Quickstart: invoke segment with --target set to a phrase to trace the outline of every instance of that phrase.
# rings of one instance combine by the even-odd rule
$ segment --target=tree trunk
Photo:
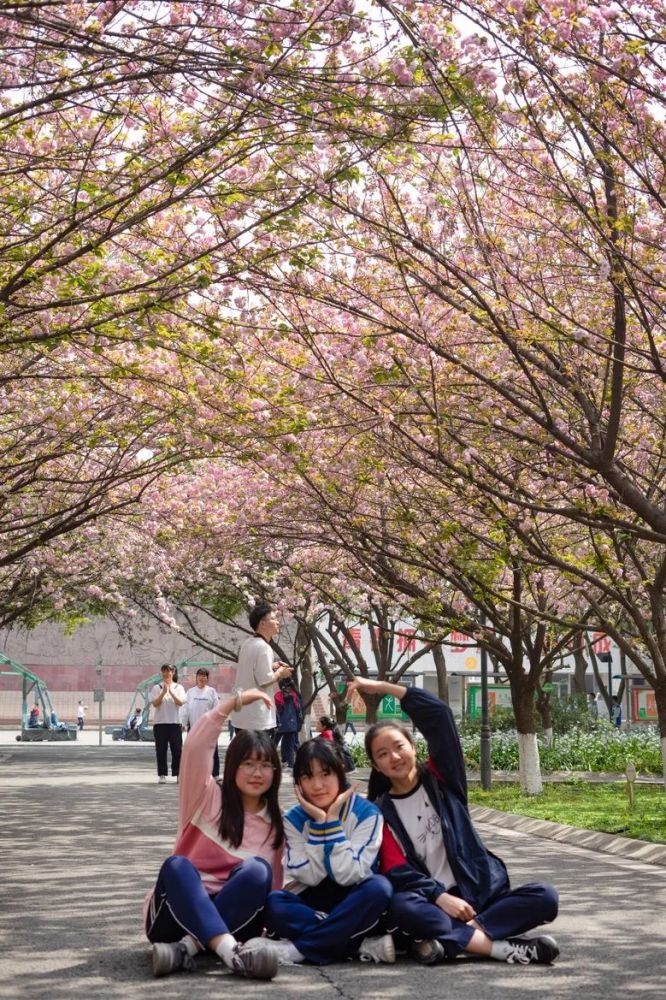
[[[518,732],[519,760],[519,771],[521,788],[527,795],[540,795],[543,791],[543,785],[541,775],[540,761],[536,733],[524,733]]]
[[[334,708],[335,720],[338,725],[344,727],[346,721],[348,705],[345,693],[339,694],[336,687],[330,694],[331,701]]]
[[[536,707],[541,719],[543,731],[544,745],[551,746],[553,736],[552,721],[552,706],[550,696],[550,692],[539,688],[536,701]]]
[[[314,675],[309,638],[299,622],[294,643],[298,660],[299,654],[301,659],[300,668],[300,687],[303,709],[303,720],[300,732],[300,738],[303,742],[308,739],[311,731],[310,722],[310,707],[315,695],[315,686]]]
[[[448,678],[446,662],[444,653],[441,643],[432,647],[432,654],[436,669],[438,689],[438,697],[447,704],[449,703],[449,697]]]
[[[585,681],[585,677],[587,669],[587,661],[584,654],[582,642],[574,648],[573,653],[575,666],[574,669],[574,689],[577,694],[586,694]]]
[[[378,709],[383,699],[383,695],[379,695],[361,694],[366,707],[366,718],[365,716],[366,725],[373,725],[377,720],[377,715]]]
[[[605,703],[609,719],[611,718],[612,706],[612,700],[607,687],[601,675],[598,664],[598,661],[591,644],[588,643],[588,649],[595,679],[600,693]]]
[[[519,759],[519,772],[521,789],[528,795],[537,795],[542,793],[543,787],[536,733],[535,716],[534,690],[523,670],[519,671],[512,671],[511,686],[513,707],[518,733]]]

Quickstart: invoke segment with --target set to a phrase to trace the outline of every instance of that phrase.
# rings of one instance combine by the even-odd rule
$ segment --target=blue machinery
[[[19,663],[0,652],[0,675],[18,677],[22,680],[21,734],[16,740],[31,741],[56,740],[77,740],[77,725],[54,727],[51,722],[53,707],[47,686],[43,680]],[[40,708],[41,716],[39,724],[33,727],[28,726],[30,711],[29,704],[37,704]]]

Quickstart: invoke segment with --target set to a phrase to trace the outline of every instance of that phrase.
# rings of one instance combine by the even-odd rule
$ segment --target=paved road
[[[100,749],[63,744],[17,745],[0,747],[0,997],[16,1000],[152,1000],[156,997],[201,1000],[232,993],[239,1000],[267,996],[267,985],[238,979],[223,971],[214,958],[199,960],[197,973],[155,981],[151,975],[140,920],[141,902],[174,838],[177,808],[177,786],[155,784],[153,748],[117,745]],[[517,968],[468,959],[430,969],[402,960],[392,967],[348,963],[319,969],[305,966],[285,969],[270,987],[271,1000],[318,997],[349,1000],[381,998],[512,1000],[519,993],[526,996],[596,1000],[637,995],[647,998],[666,996],[666,869],[486,826],[481,830],[489,846],[507,860],[514,884],[537,875],[558,885],[561,893],[561,914],[553,928],[563,950],[555,968]]]

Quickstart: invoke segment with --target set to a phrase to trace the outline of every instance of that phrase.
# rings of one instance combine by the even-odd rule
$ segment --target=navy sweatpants
[[[492,901],[487,907],[477,913],[475,920],[491,939],[498,940],[524,933],[542,924],[554,920],[558,911],[558,893],[552,885],[541,883],[529,883],[508,892]],[[386,921],[388,930],[402,932],[409,940],[436,939],[443,945],[448,958],[453,958],[466,947],[474,932],[474,928],[449,916],[435,904],[414,892],[400,891],[395,893],[390,903]]]
[[[286,732],[277,734],[275,746],[281,745],[281,758],[284,765],[289,767],[293,767],[295,755],[299,742],[299,732]]]
[[[264,913],[265,924],[270,936],[289,939],[308,961],[322,965],[344,960],[357,954],[362,941],[375,927],[387,907],[392,894],[392,888],[387,879],[380,875],[372,875],[353,886],[341,886],[328,879],[298,895],[286,890],[273,891],[269,895]]]
[[[168,749],[171,749],[171,768],[173,777],[178,777],[182,748],[182,726],[178,723],[160,723],[153,726],[158,776],[168,776]]]
[[[185,934],[190,934],[204,947],[217,935],[229,932],[242,941],[261,933],[263,926],[263,909],[272,884],[272,874],[270,866],[263,858],[253,857],[238,864],[221,890],[214,895],[209,895],[196,868],[186,857],[175,855],[165,861],[160,871],[146,921],[146,934],[151,942],[171,942],[180,940]]]

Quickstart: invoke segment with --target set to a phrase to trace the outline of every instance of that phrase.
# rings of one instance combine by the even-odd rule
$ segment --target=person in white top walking
[[[196,673],[196,685],[187,691],[186,700],[181,713],[181,720],[185,729],[189,732],[200,718],[218,705],[219,699],[217,692],[208,682],[210,675],[209,670],[204,667],[199,667]],[[220,775],[220,765],[218,747],[216,743],[213,756],[212,776],[216,778]]]
[[[85,718],[85,712],[87,708],[84,704],[83,700],[79,700],[77,708],[77,722],[79,731],[83,730],[84,726]]]
[[[171,749],[171,768],[173,777],[178,778],[182,746],[182,730],[180,711],[186,700],[185,690],[177,681],[177,670],[169,664],[163,664],[161,668],[162,682],[154,685],[148,698],[155,711],[153,723],[157,765],[158,783],[165,783],[168,771],[168,749]]]
[[[255,634],[244,641],[239,651],[236,690],[242,691],[251,688],[258,688],[265,691],[271,697],[271,707],[259,701],[243,706],[241,710],[233,713],[232,722],[236,730],[274,731],[276,724],[276,717],[273,699],[277,683],[283,678],[290,677],[294,669],[279,661],[273,662],[273,652],[269,642],[280,631],[276,612],[267,603],[259,603],[249,613],[249,623]]]

